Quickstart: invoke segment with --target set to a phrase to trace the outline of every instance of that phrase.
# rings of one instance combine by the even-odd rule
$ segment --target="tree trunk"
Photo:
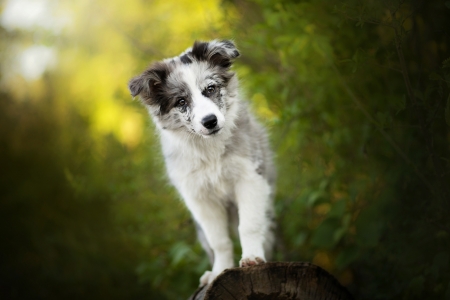
[[[296,299],[307,300],[352,300],[353,298],[347,290],[331,275],[321,268],[310,263],[298,262],[274,262],[248,267],[227,269],[221,274],[209,285],[199,288],[188,300],[245,300],[249,299],[254,300],[266,300],[273,299],[292,300]]]

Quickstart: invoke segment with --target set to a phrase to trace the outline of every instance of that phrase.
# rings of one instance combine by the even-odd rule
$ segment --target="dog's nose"
[[[214,128],[217,124],[217,117],[215,115],[211,114],[203,118],[201,122],[204,127],[208,129],[210,129]]]

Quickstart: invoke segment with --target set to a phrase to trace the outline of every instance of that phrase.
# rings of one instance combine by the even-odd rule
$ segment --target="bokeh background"
[[[279,225],[276,260],[312,261],[330,272],[359,299],[450,299],[450,1],[426,0],[287,0],[279,1],[257,0],[126,0],[1,0],[0,25],[0,299],[186,299],[196,289],[199,276],[210,266],[196,239],[191,218],[173,188],[168,185],[154,128],[140,103],[129,95],[126,82],[153,61],[179,54],[196,40],[234,39],[242,54],[233,67],[241,77],[242,92],[270,133],[279,173],[276,204]]]

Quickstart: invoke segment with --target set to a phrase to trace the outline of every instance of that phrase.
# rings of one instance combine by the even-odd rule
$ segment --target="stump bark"
[[[237,268],[227,269],[221,274],[209,285],[199,288],[188,300],[259,300],[279,299],[286,300],[300,299],[305,300],[353,300],[351,294],[331,275],[320,267],[309,263],[301,262],[274,262],[243,268]]]

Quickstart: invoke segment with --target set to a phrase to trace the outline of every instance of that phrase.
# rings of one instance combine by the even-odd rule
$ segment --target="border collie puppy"
[[[215,40],[208,42],[197,42],[179,56],[154,63],[141,74],[131,79],[129,83],[129,89],[133,97],[138,95],[150,114],[160,134],[162,149],[169,178],[180,194],[195,220],[198,236],[213,265],[211,271],[206,271],[200,279],[200,286],[211,283],[217,275],[225,269],[233,267],[233,245],[229,235],[229,224],[238,224],[238,231],[242,249],[242,257],[238,265],[245,267],[263,263],[270,258],[274,241],[273,204],[272,198],[274,193],[275,171],[265,130],[256,120],[240,97],[237,76],[230,70],[233,60],[240,55],[233,42],[226,40]]]

